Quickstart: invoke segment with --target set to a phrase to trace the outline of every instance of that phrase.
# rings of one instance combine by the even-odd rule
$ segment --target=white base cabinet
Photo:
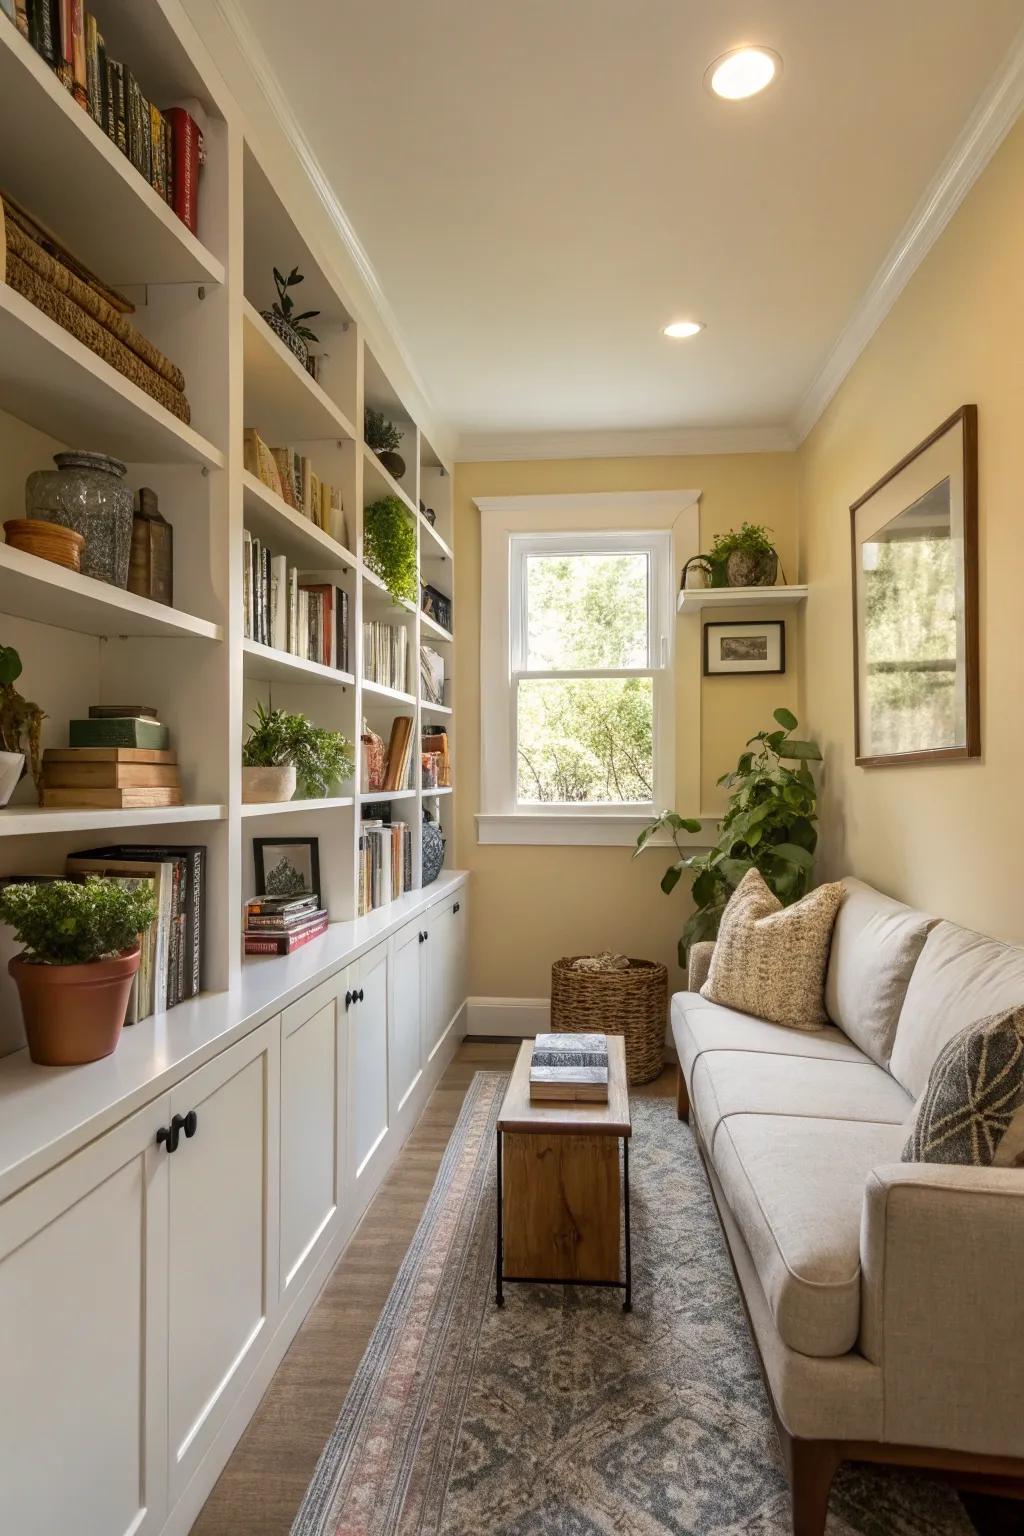
[[[417,1117],[463,1031],[465,888],[424,907],[419,916],[212,1058],[139,1111],[0,1204],[0,1524],[5,1536],[48,1536],[73,1529],[80,1536],[185,1536],[292,1337]]]

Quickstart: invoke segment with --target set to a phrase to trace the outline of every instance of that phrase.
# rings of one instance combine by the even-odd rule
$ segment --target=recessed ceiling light
[[[663,328],[663,335],[675,339],[692,337],[704,329],[703,323],[690,320],[681,320],[670,323]]]
[[[761,47],[744,46],[732,50],[714,60],[705,73],[705,81],[714,93],[727,100],[741,100],[754,95],[765,89],[781,71],[782,61],[779,55],[772,50]]]

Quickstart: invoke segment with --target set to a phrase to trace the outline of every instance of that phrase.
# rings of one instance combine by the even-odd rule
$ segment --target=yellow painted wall
[[[819,873],[832,876],[848,869],[908,901],[992,934],[1024,942],[1024,824],[1020,788],[1024,765],[1024,120],[1016,126],[911,281],[800,451],[802,576],[812,588],[805,615],[802,692],[808,723],[826,751],[827,818]],[[872,770],[854,767],[849,504],[963,402],[977,402],[979,414],[980,568],[983,759],[976,762]]]
[[[474,497],[687,488],[702,490],[700,547],[708,548],[715,533],[749,520],[766,523],[774,530],[786,574],[795,580],[798,525],[796,467],[793,455],[774,454],[472,464],[457,465],[454,483],[458,657],[455,697],[457,729],[457,863],[473,871],[469,993],[474,996],[547,997],[551,962],[562,955],[608,948],[663,961],[670,966],[670,986],[679,987],[675,945],[687,910],[684,886],[666,898],[657,884],[668,860],[666,850],[654,849],[633,863],[628,848],[481,846],[476,841],[475,813],[479,808],[479,705],[480,517]],[[769,720],[777,705],[796,706],[798,687],[792,610],[777,613],[787,619],[791,667],[785,677],[700,678],[700,623],[692,618],[677,619],[678,734],[685,741],[687,721],[700,722],[700,758],[677,751],[677,809],[684,814],[716,814],[722,802],[714,780],[731,766],[747,738]]]

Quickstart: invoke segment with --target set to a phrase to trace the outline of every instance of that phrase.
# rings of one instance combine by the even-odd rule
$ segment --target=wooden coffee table
[[[497,1122],[497,1213],[496,1302],[501,1307],[505,1283],[563,1283],[624,1289],[623,1311],[631,1311],[631,1248],[628,1157],[631,1128],[623,1037],[609,1035],[609,1095],[607,1103],[531,1101],[529,1079],[533,1040],[522,1042]],[[624,1207],[624,1279],[621,1275],[620,1198]],[[621,1178],[618,1143],[622,1146]]]

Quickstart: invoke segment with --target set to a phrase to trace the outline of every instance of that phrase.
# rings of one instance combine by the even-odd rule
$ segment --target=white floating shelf
[[[248,300],[243,300],[243,331],[244,409],[246,425],[255,427],[272,442],[319,440],[353,440],[355,433],[347,417],[275,334]]]
[[[226,818],[226,806],[218,804],[195,804],[175,807],[154,807],[139,809],[52,809],[35,806],[0,809],[0,837],[115,829],[130,833],[136,827],[218,821]]]
[[[678,613],[695,613],[705,609],[710,610],[743,607],[773,607],[791,605],[804,601],[809,590],[806,584],[768,587],[735,587],[692,589],[679,590],[677,601]]]
[[[351,685],[355,682],[352,674],[292,655],[246,638],[243,642],[243,675],[255,680],[334,685]]]
[[[372,803],[383,801],[400,800],[414,798],[417,792],[415,789],[401,789],[388,791],[366,792],[360,794],[359,799],[361,804]]]
[[[354,804],[353,797],[325,797],[321,798],[295,799],[284,802],[256,803],[243,804],[240,811],[244,818],[278,815],[283,813],[300,812],[315,812],[335,810],[350,807]]]
[[[393,495],[400,499],[413,517],[418,520],[420,515],[416,504],[402,486],[383,466],[375,453],[363,442],[364,469],[363,480],[364,484],[363,501],[366,506],[386,496]]]
[[[0,609],[2,613],[90,635],[139,637],[146,636],[188,637],[219,641],[223,633],[220,626],[89,577],[3,543],[0,547]]]
[[[450,716],[454,713],[452,707],[430,702],[421,698],[420,703],[421,710],[426,713],[443,716]]]
[[[438,786],[431,788],[424,787],[422,791],[423,797],[445,796],[453,794],[453,786]]]
[[[356,557],[340,543],[286,503],[246,470],[243,474],[243,500],[245,525],[277,554],[284,554],[296,565],[318,569],[354,570],[357,564]]]
[[[408,693],[385,686],[369,680],[363,679],[361,684],[364,695],[366,695],[415,707],[417,701],[415,697]]]
[[[421,628],[424,634],[444,642],[454,643],[454,635],[430,617],[421,611],[419,616]]]
[[[449,546],[441,537],[434,526],[420,512],[419,517],[421,532],[421,559],[436,559],[453,561],[453,552]]]
[[[365,584],[371,591],[363,596],[365,600],[379,606],[387,607],[410,614],[416,614],[416,608],[410,601],[403,599],[397,600],[391,595],[382,579],[364,563],[362,567],[362,577]]]
[[[121,286],[170,283],[223,284],[224,265],[204,247],[86,112],[59,83],[56,75],[14,26],[0,28],[0,142],[18,149],[4,159],[3,188],[107,283]]]
[[[225,462],[224,454],[191,427],[184,424],[9,286],[0,285],[0,409],[65,443],[102,443],[104,450],[130,463],[193,463],[221,469]]]

